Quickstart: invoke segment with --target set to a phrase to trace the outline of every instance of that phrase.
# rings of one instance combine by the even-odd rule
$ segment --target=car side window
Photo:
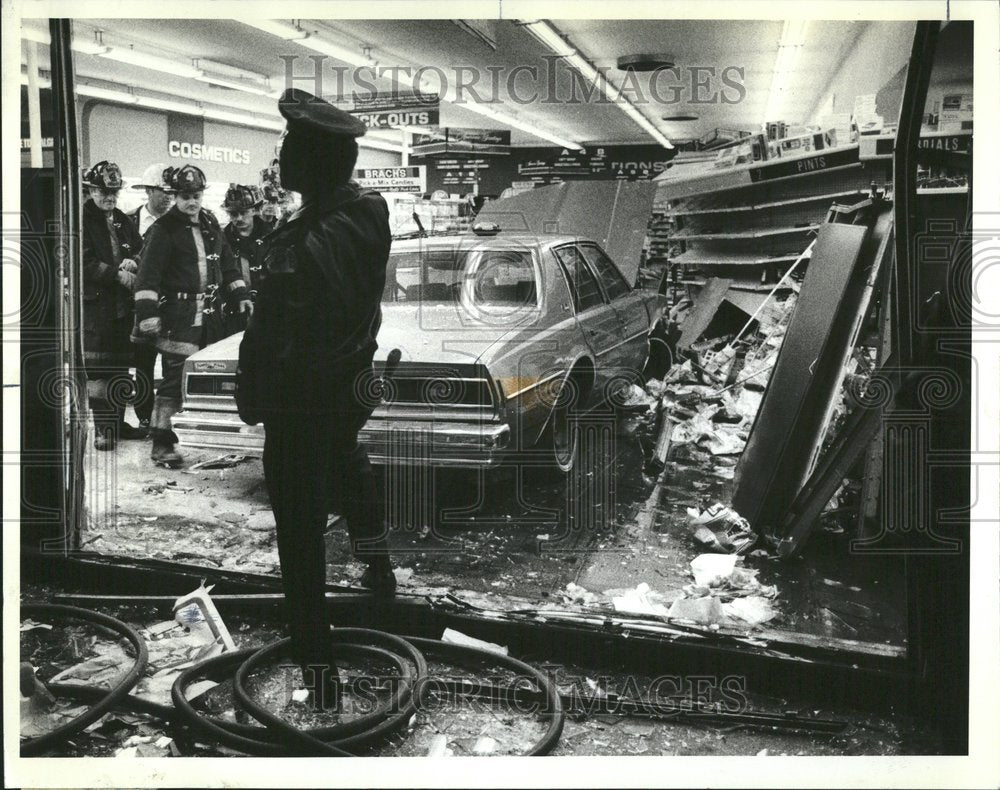
[[[597,281],[591,272],[578,248],[572,244],[553,250],[567,279],[573,296],[574,304],[577,313],[583,312],[591,307],[603,304],[603,297]]]
[[[599,246],[592,244],[579,245],[586,259],[592,266],[605,290],[609,300],[613,300],[628,294],[631,290],[627,282],[617,267],[607,254]]]

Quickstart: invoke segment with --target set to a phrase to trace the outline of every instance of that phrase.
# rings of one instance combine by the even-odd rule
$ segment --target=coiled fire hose
[[[565,715],[560,696],[552,680],[537,669],[514,658],[486,650],[429,639],[397,636],[379,631],[357,628],[332,629],[333,657],[364,656],[393,664],[398,671],[398,684],[388,700],[369,713],[329,727],[299,729],[252,698],[245,686],[250,675],[280,657],[290,640],[216,656],[182,671],[171,688],[172,708],[129,695],[144,673],[149,659],[144,640],[135,629],[114,617],[74,606],[47,604],[22,605],[21,616],[39,617],[50,616],[79,620],[108,628],[132,644],[136,655],[133,664],[111,689],[66,683],[49,684],[47,688],[54,694],[94,703],[82,714],[44,735],[20,741],[23,756],[39,755],[92,724],[112,709],[123,709],[156,717],[172,724],[186,724],[206,737],[248,754],[267,756],[356,756],[396,731],[404,730],[431,691],[457,695],[469,692],[464,683],[429,678],[424,652],[456,664],[484,661],[515,672],[535,687],[527,690],[541,715],[549,722],[545,734],[524,754],[545,755],[556,746],[562,731]],[[225,678],[228,672],[233,680],[233,695],[238,705],[262,725],[243,724],[215,717],[196,709],[184,695],[191,683],[203,678]],[[507,701],[524,697],[525,688],[490,687],[489,699]]]

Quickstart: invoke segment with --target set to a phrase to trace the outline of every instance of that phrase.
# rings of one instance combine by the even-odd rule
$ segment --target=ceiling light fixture
[[[267,87],[247,81],[226,78],[203,72],[194,78],[198,81],[236,90],[255,95],[277,97],[278,94]]]
[[[524,26],[542,43],[556,54],[565,58],[567,63],[585,78],[597,86],[603,95],[617,106],[658,143],[668,149],[672,149],[673,145],[625,95],[599,71],[548,22],[543,20],[523,21]]]
[[[189,64],[185,64],[129,48],[117,47],[108,47],[104,52],[98,53],[99,56],[139,67],[162,72],[185,78],[196,78],[203,74],[200,70]]]
[[[809,19],[785,20],[775,62],[771,86],[762,123],[780,120],[781,113],[785,106],[789,84],[805,44],[809,25]]]
[[[629,70],[639,72],[651,72],[661,68],[665,69],[675,67],[675,61],[672,56],[664,54],[636,54],[622,56],[617,59],[617,69],[624,71]]]
[[[285,40],[295,40],[307,37],[309,33],[292,24],[274,20],[252,19],[241,19],[240,21],[244,24]]]

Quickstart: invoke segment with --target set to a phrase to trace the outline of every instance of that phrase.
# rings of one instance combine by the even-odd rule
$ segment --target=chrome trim
[[[601,351],[597,352],[597,357],[608,353],[632,341],[641,336],[648,335],[649,330],[648,328],[644,330],[624,339],[621,341]]]
[[[396,464],[488,468],[500,465],[512,443],[509,424],[492,421],[478,424],[466,422],[447,422],[428,420],[401,420],[372,417],[359,432],[359,441],[366,449],[373,463],[384,464],[390,461]],[[187,447],[229,451],[259,457],[263,453],[264,431],[262,426],[247,426],[235,413],[185,410],[171,416],[172,427],[182,445]],[[392,447],[393,434],[399,434],[401,441]]]

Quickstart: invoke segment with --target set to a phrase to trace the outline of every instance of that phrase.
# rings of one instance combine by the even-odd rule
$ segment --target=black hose
[[[148,656],[145,642],[136,630],[113,617],[73,606],[37,604],[21,606],[22,616],[59,616],[79,619],[106,628],[129,641],[136,650],[136,661],[110,690],[94,686],[58,683],[47,686],[53,694],[95,703],[84,713],[45,735],[21,741],[22,756],[37,755],[85,728],[116,707],[148,715],[173,724],[188,724],[198,732],[243,753],[266,756],[355,756],[394,732],[404,729],[432,691],[444,692],[451,696],[469,695],[467,684],[450,681],[431,683],[423,651],[455,663],[484,660],[514,671],[529,682],[533,708],[550,722],[543,736],[526,754],[546,755],[557,743],[563,727],[564,711],[557,689],[547,676],[522,661],[490,651],[423,638],[397,636],[369,629],[338,628],[331,631],[334,658],[355,655],[372,658],[394,665],[398,673],[392,676],[397,682],[389,699],[370,712],[334,726],[305,729],[297,728],[253,699],[245,688],[250,675],[282,654],[290,641],[286,639],[260,647],[215,656],[181,672],[171,688],[172,708],[128,695],[145,672]],[[226,675],[233,678],[233,696],[239,706],[264,725],[259,726],[230,721],[196,710],[185,696],[186,689],[199,678],[225,679]],[[491,701],[518,702],[520,698],[509,690],[498,686]]]
[[[545,734],[524,755],[529,756],[541,756],[549,753],[557,744],[563,729],[565,718],[565,713],[558,690],[553,680],[534,667],[510,656],[486,650],[429,639],[416,637],[406,637],[416,646],[425,649],[428,653],[457,661],[470,657],[483,658],[517,672],[519,676],[533,678],[538,690],[546,696],[538,712],[544,713],[549,720],[549,726]],[[452,685],[450,689],[452,693],[461,694],[461,686]],[[427,688],[420,689],[421,696],[426,693]]]
[[[148,654],[145,642],[138,632],[125,623],[111,616],[73,606],[50,604],[25,604],[20,607],[22,616],[44,617],[49,616],[72,618],[107,627],[132,644],[137,654],[132,666],[110,690],[104,690],[100,699],[83,713],[64,724],[43,735],[22,740],[20,746],[21,756],[33,756],[41,753],[80,731],[120,704],[139,681],[145,671],[148,661]]]

